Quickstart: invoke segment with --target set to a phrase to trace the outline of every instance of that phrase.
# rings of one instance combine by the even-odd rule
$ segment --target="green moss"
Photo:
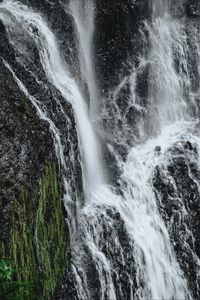
[[[6,252],[4,243],[0,242],[0,258],[3,259],[6,257],[6,253],[5,255]]]
[[[3,244],[0,251],[1,257],[9,258],[15,271],[15,281],[31,283],[25,290],[25,299],[50,299],[56,286],[63,275],[67,262],[66,254],[68,245],[68,238],[66,224],[63,218],[62,209],[63,210],[61,185],[59,184],[57,168],[55,164],[48,164],[42,177],[39,181],[35,194],[27,190],[23,191],[19,200],[15,202],[13,210],[11,236],[9,248],[7,252]]]
[[[66,255],[67,246],[66,237],[66,229],[61,212],[62,212],[62,202],[59,200],[61,196],[60,188],[58,184],[55,165],[48,165],[46,168],[44,177],[40,180],[39,185],[40,195],[38,208],[36,216],[36,223],[35,232],[37,248],[37,255],[42,271],[44,278],[43,292],[45,299],[48,299],[48,295],[53,292],[59,280],[63,274],[65,269]]]

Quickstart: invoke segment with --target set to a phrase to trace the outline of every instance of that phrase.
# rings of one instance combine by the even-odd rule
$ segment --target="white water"
[[[40,15],[31,11],[25,6],[17,2],[7,0],[0,5],[1,11],[0,16],[7,28],[11,33],[12,37],[12,30],[14,31],[16,25],[24,29],[26,34],[34,40],[39,51],[41,62],[47,77],[60,92],[66,100],[71,103],[74,109],[78,130],[80,142],[79,144],[82,155],[82,161],[84,165],[83,171],[85,176],[84,177],[85,181],[84,182],[86,196],[87,198],[92,190],[98,185],[103,183],[103,172],[100,164],[99,153],[99,149],[97,143],[95,134],[88,115],[88,110],[85,102],[79,91],[78,87],[75,82],[70,76],[67,66],[60,55],[57,42],[54,35]],[[36,27],[37,31],[34,30]]]
[[[151,26],[147,25],[150,35],[151,43],[152,45],[149,58],[151,65],[151,72],[149,88],[149,101],[151,124],[153,134],[166,126],[181,119],[184,120],[187,116],[188,105],[184,98],[184,93],[189,87],[190,83],[187,68],[187,42],[186,44],[187,38],[183,26],[178,21],[174,20],[165,12],[164,16],[155,18]],[[180,55],[180,59],[183,64],[184,70],[177,74],[174,63],[174,54],[175,50]]]
[[[186,39],[182,25],[178,22],[173,20],[166,12],[167,7],[166,2],[153,8],[154,15],[153,24],[146,24],[150,34],[152,46],[148,59],[151,63],[152,82],[150,86],[149,93],[150,122],[153,130],[149,132],[149,140],[144,144],[137,146],[130,150],[126,163],[119,165],[123,171],[121,178],[121,187],[124,197],[117,196],[109,189],[105,187],[93,196],[93,205],[84,207],[82,225],[85,225],[84,231],[87,243],[97,266],[101,285],[101,299],[116,299],[116,294],[114,284],[112,280],[113,267],[111,258],[105,261],[104,253],[99,254],[101,244],[98,238],[102,233],[102,229],[99,225],[99,214],[95,204],[100,205],[102,214],[106,206],[115,207],[124,222],[131,241],[134,243],[133,249],[137,267],[137,282],[139,287],[135,296],[131,295],[131,299],[192,299],[186,280],[174,254],[166,227],[158,211],[154,189],[151,182],[156,165],[165,170],[168,160],[167,150],[177,142],[187,138],[192,141],[197,141],[200,147],[200,138],[192,134],[198,120],[192,121],[188,113],[188,108],[184,96],[184,89],[189,89],[190,82],[187,70],[187,61],[186,56],[187,52]],[[185,69],[178,74],[174,67],[174,58],[173,48],[179,53],[181,63]],[[114,227],[114,221],[105,216],[108,225]],[[82,263],[78,260],[75,264],[79,272],[82,267]],[[155,151],[156,145],[161,147],[160,154]],[[120,243],[115,242],[116,249],[120,248]],[[90,293],[83,299],[91,299]],[[155,139],[150,137],[156,135]],[[92,215],[92,224],[90,219]],[[105,273],[102,273],[102,267]],[[131,277],[129,280],[131,285]]]
[[[32,12],[24,6],[11,1],[5,1],[0,7],[0,16],[12,36],[12,31],[17,22],[36,43],[40,53],[41,62],[48,78],[74,108],[84,160],[83,167],[85,174],[85,185],[86,193],[90,199],[89,203],[82,209],[79,221],[85,243],[89,249],[99,275],[101,288],[100,295],[102,300],[106,299],[113,300],[117,299],[115,285],[113,281],[114,264],[113,259],[104,253],[102,249],[103,230],[100,220],[100,215],[105,221],[107,227],[111,229],[112,235],[109,237],[113,246],[120,254],[120,260],[125,264],[125,255],[115,228],[113,219],[106,214],[106,207],[113,207],[119,212],[125,226],[133,250],[133,254],[136,264],[138,289],[135,296],[133,293],[134,287],[132,278],[128,278],[132,291],[130,299],[145,299],[163,300],[192,299],[187,283],[174,254],[166,227],[158,211],[156,199],[151,181],[156,166],[160,166],[164,171],[169,158],[167,150],[176,142],[186,139],[196,143],[200,150],[200,138],[193,132],[198,120],[191,120],[187,113],[187,107],[184,97],[183,89],[190,86],[187,72],[178,74],[174,68],[172,46],[178,51],[183,64],[187,70],[185,37],[180,23],[168,16],[162,5],[154,9],[154,17],[153,24],[147,24],[152,44],[151,51],[148,58],[151,63],[151,73],[154,80],[150,86],[149,93],[150,121],[153,128],[148,140],[143,144],[130,149],[126,162],[119,162],[122,173],[120,180],[122,195],[118,195],[111,187],[103,185],[101,163],[98,154],[98,148],[94,132],[89,119],[86,105],[74,81],[69,75],[65,64],[60,55],[56,40],[54,36],[40,15]],[[71,6],[78,31],[85,65],[82,69],[86,81],[90,81],[92,75],[91,52],[90,43],[93,30],[93,9],[87,24],[82,27],[84,14],[77,13],[77,4],[81,2],[73,1]],[[76,255],[72,266],[77,283],[77,292],[80,299],[88,300],[92,298],[87,285],[87,278],[80,248],[78,241],[73,250]],[[37,100],[29,95],[25,87],[18,79],[10,67],[6,64],[11,71],[18,84],[28,98],[32,101],[39,113],[40,117],[48,121],[55,137],[55,143],[61,152],[58,156],[65,162],[62,152],[62,147],[58,133],[49,119],[44,115]],[[89,87],[92,102],[97,94]],[[156,145],[161,147],[160,154],[155,151]],[[37,33],[33,32],[32,28],[37,28]],[[91,81],[92,87],[96,85]],[[120,289],[120,278],[118,284]]]
[[[70,12],[73,18],[76,27],[78,44],[79,54],[79,59],[81,68],[82,78],[87,84],[88,86],[90,98],[90,118],[95,122],[98,116],[99,111],[98,98],[98,92],[96,84],[96,77],[94,69],[93,45],[94,25],[94,2],[91,0],[71,0],[69,7],[66,8],[66,12]]]
[[[81,229],[84,233],[84,238],[92,256],[98,271],[101,285],[101,299],[117,300],[116,293],[112,275],[115,270],[112,258],[106,257],[102,250],[103,229],[101,225],[100,217],[102,214],[108,228],[111,228],[112,234],[106,243],[107,250],[113,242],[116,251],[122,254],[119,260],[125,262],[123,250],[116,234],[114,220],[105,213],[105,207],[113,207],[119,212],[121,217],[125,224],[133,250],[137,268],[137,283],[139,287],[135,295],[129,299],[153,299],[157,300],[170,299],[192,299],[187,283],[173,252],[166,227],[158,211],[157,204],[151,180],[156,166],[160,166],[163,170],[167,166],[168,158],[167,150],[174,145],[174,143],[185,138],[197,142],[200,147],[200,138],[193,136],[192,132],[196,124],[184,121],[180,121],[166,127],[157,138],[151,139],[144,144],[136,147],[132,149],[125,164],[123,166],[123,171],[121,189],[124,193],[123,197],[115,194],[112,190],[107,187],[103,187],[96,192],[91,201],[82,211],[81,224]],[[75,249],[75,255],[76,259],[73,266],[76,271],[77,283],[83,281],[79,289],[79,299],[92,299],[90,292],[86,287],[87,283],[86,279],[80,275],[85,273],[85,266],[82,262],[82,256],[78,256],[79,251],[79,244],[77,249]],[[155,147],[159,145],[162,150],[159,155],[155,151]],[[134,289],[131,277],[126,282]],[[119,289],[121,284],[119,279],[118,287]],[[89,293],[83,296],[86,290]]]
[[[161,0],[157,1],[153,0],[150,0],[150,5],[152,9],[152,19],[155,20],[155,18],[159,17],[163,17],[166,12],[168,11],[169,1],[167,0]]]
[[[131,234],[136,243],[135,252],[135,256],[138,266],[138,281],[141,281],[141,276],[145,278],[146,288],[142,288],[138,290],[138,299],[165,299],[191,299],[188,290],[187,284],[184,278],[181,270],[175,258],[170,242],[169,236],[164,223],[159,214],[153,187],[151,181],[152,176],[156,166],[165,164],[166,158],[166,152],[169,147],[181,137],[183,130],[187,131],[189,127],[194,125],[182,122],[166,127],[156,139],[151,139],[145,144],[132,149],[124,166],[124,172],[123,177],[128,187],[125,193],[129,225]],[[162,152],[159,156],[154,150],[157,145],[161,146]],[[134,201],[132,198],[134,195]]]
[[[121,179],[121,189],[123,193],[123,198],[115,194],[106,186],[93,196],[92,203],[83,209],[82,224],[87,243],[98,270],[101,284],[101,299],[116,299],[115,287],[112,279],[113,265],[110,259],[105,260],[105,255],[101,252],[100,240],[103,229],[99,225],[99,214],[96,204],[100,205],[102,214],[106,206],[116,208],[124,222],[131,241],[134,243],[133,249],[137,267],[137,275],[138,289],[134,299],[192,299],[186,280],[174,254],[166,227],[158,211],[154,189],[151,182],[155,168],[159,166],[164,170],[168,161],[167,150],[177,142],[187,138],[192,141],[198,141],[200,147],[200,139],[192,133],[198,120],[192,121],[188,114],[188,105],[184,98],[184,87],[189,89],[190,83],[188,72],[177,73],[174,67],[173,47],[179,52],[181,63],[187,71],[187,63],[186,56],[187,52],[185,35],[181,24],[170,17],[162,6],[156,9],[158,16],[154,18],[152,25],[146,24],[150,34],[152,47],[148,59],[151,63],[152,84],[150,85],[149,94],[150,122],[153,129],[149,134],[149,138],[147,142],[130,150],[126,163],[120,163],[120,167],[123,172]],[[83,263],[79,260],[74,263],[80,273],[84,273]],[[104,217],[107,221],[107,226],[115,227],[112,218]],[[155,146],[160,146],[162,150],[159,154],[155,151]],[[90,293],[82,299],[91,299]],[[116,249],[120,248],[120,244],[115,242]],[[84,292],[80,289],[79,299]],[[131,286],[131,277],[129,280]],[[90,219],[92,215],[92,223]]]

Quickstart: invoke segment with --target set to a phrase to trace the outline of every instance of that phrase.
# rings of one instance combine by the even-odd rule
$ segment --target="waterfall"
[[[150,122],[154,132],[149,132],[149,141],[130,150],[126,163],[120,164],[122,169],[121,184],[120,188],[123,193],[123,197],[118,196],[115,191],[105,188],[95,195],[92,205],[85,207],[82,213],[82,230],[84,237],[83,244],[87,246],[92,256],[101,286],[100,299],[123,299],[123,285],[120,277],[114,282],[114,276],[117,272],[115,264],[116,259],[109,249],[109,245],[113,244],[124,264],[128,263],[120,240],[115,236],[107,238],[105,242],[101,242],[102,231],[100,214],[104,214],[107,228],[115,228],[114,212],[110,217],[106,213],[106,209],[111,207],[118,212],[125,225],[132,253],[129,253],[130,257],[134,257],[137,271],[136,279],[138,288],[133,297],[133,292],[129,294],[130,299],[193,299],[183,273],[177,261],[171,245],[168,232],[158,210],[157,203],[151,180],[156,166],[162,164],[165,159],[166,152],[181,136],[183,131],[187,131],[189,127],[193,127],[193,123],[183,121],[186,109],[186,105],[183,98],[182,83],[183,77],[175,72],[172,49],[173,44],[184,46],[181,34],[181,26],[174,22],[167,13],[167,5],[159,4],[153,6],[153,24],[146,24],[149,31],[152,46],[148,60],[151,64],[151,70],[152,84],[150,84],[148,98],[149,104]],[[89,299],[95,299],[87,285],[87,277],[80,274],[87,274],[87,267],[82,260],[82,256],[77,260],[78,251],[84,246],[80,246],[75,250],[73,263],[77,282],[78,298]],[[127,283],[131,290],[134,290],[132,278],[128,276]],[[155,150],[158,144],[163,153],[158,155]],[[105,257],[104,246],[108,250]],[[153,133],[156,137],[151,139]]]
[[[61,93],[66,100],[72,104],[74,111],[77,124],[80,142],[80,151],[83,155],[82,161],[84,165],[83,171],[84,175],[84,184],[86,197],[89,197],[90,193],[95,187],[103,182],[103,173],[98,156],[99,151],[94,130],[89,119],[87,106],[79,91],[78,87],[75,82],[70,76],[67,66],[60,55],[56,39],[55,37],[41,16],[31,11],[25,6],[16,2],[7,0],[1,4],[2,11],[1,14],[1,18],[12,36],[16,23],[18,23],[28,37],[34,40],[38,49],[42,66],[48,79]],[[17,45],[15,45],[17,52],[21,49],[17,49]]]
[[[126,202],[130,228],[129,231],[133,236],[135,243],[135,256],[138,266],[138,281],[141,282],[141,276],[144,276],[145,285],[138,289],[137,299],[147,299],[150,294],[150,299],[179,299],[190,299],[186,283],[183,277],[182,271],[176,261],[170,242],[169,236],[165,226],[158,212],[156,200],[151,181],[151,178],[157,164],[160,164],[165,161],[165,150],[176,140],[177,136],[181,134],[181,129],[184,129],[184,125],[179,128],[170,126],[163,131],[158,138],[149,141],[145,144],[132,149],[124,166],[124,172],[123,176],[127,186],[124,191],[127,202]],[[161,147],[163,155],[157,156],[154,150],[157,145]],[[173,131],[174,133],[173,139],[169,134]]]
[[[98,100],[98,92],[96,84],[96,76],[94,70],[93,42],[94,28],[94,4],[92,0],[86,0],[82,1],[78,0],[73,0],[70,2],[69,9],[67,6],[66,11],[69,10],[73,18],[76,27],[78,44],[79,52],[79,58],[80,62],[82,79],[86,82],[88,87],[90,98],[90,117],[92,121],[96,121],[98,114],[98,107],[99,109]]]
[[[186,38],[182,25],[177,21],[172,18],[168,12],[168,1],[153,1],[152,5],[153,9],[153,18],[152,25],[146,24],[150,35],[151,47],[149,59],[151,63],[150,73],[149,96],[150,116],[152,132],[154,133],[172,123],[186,117],[187,108],[187,104],[184,98],[184,89],[187,89],[188,83],[187,60],[185,51],[186,47]],[[180,59],[183,63],[185,67],[186,75],[182,72],[178,74],[174,66],[174,52],[179,50],[182,55]]]
[[[71,230],[71,250],[70,281],[75,286],[74,299],[87,300],[118,300],[122,299],[133,300],[149,299],[162,300],[190,300],[194,299],[184,267],[175,251],[175,245],[171,231],[170,217],[166,222],[162,214],[164,205],[160,195],[166,193],[168,201],[176,204],[177,217],[180,222],[189,214],[187,204],[178,191],[178,184],[170,172],[170,167],[173,161],[177,162],[180,157],[186,165],[188,176],[199,188],[199,181],[195,179],[191,169],[195,164],[200,167],[200,138],[198,132],[198,107],[195,100],[188,63],[189,52],[185,24],[170,15],[168,1],[150,0],[152,18],[145,21],[143,30],[147,31],[150,46],[146,54],[140,58],[139,68],[131,60],[133,74],[122,79],[113,94],[112,102],[109,98],[105,100],[114,124],[120,119],[122,109],[126,110],[137,105],[141,113],[137,126],[142,128],[136,144],[126,143],[127,154],[123,160],[114,148],[112,154],[120,171],[115,186],[109,186],[105,182],[99,143],[96,134],[95,122],[102,117],[99,111],[99,95],[94,68],[93,42],[94,26],[94,2],[90,0],[71,0],[66,10],[72,16],[76,30],[76,43],[79,51],[80,77],[87,86],[90,98],[87,102],[80,90],[75,78],[69,73],[69,67],[61,54],[55,34],[42,15],[27,6],[13,0],[4,0],[0,5],[0,17],[6,29],[9,40],[16,53],[24,53],[23,61],[18,58],[20,65],[28,69],[29,60],[23,51],[23,43],[33,42],[39,54],[39,59],[45,78],[62,96],[72,106],[77,128],[74,128],[74,135],[78,134],[78,143],[83,176],[83,183],[86,201],[79,209],[77,230]],[[73,152],[67,158],[63,149],[71,142],[70,138],[63,139],[62,134],[55,124],[54,112],[50,112],[43,102],[33,96],[10,64],[4,60],[6,66],[12,74],[20,89],[35,108],[40,118],[48,122],[61,168],[67,196],[64,203],[68,211],[73,192],[70,188],[70,179],[67,170],[67,160],[73,159]],[[148,67],[148,91],[144,105],[137,95],[137,79],[141,66]],[[131,132],[130,140],[134,134],[134,129],[124,117],[121,127],[121,131],[115,130],[118,140],[125,144],[124,132]],[[124,96],[121,106],[117,102],[117,98],[128,82],[131,91],[128,101],[128,108],[121,107],[126,105]],[[160,190],[156,191],[155,183],[158,170],[163,174],[164,185],[159,185]],[[67,120],[68,116],[61,101],[57,98],[52,100]],[[189,237],[194,240],[193,234],[187,227],[190,222],[185,222],[184,227]],[[200,261],[194,253],[197,273],[200,274]],[[200,47],[200,42],[195,32],[196,46]],[[37,80],[38,73],[31,70]],[[69,290],[63,283],[61,288]],[[182,243],[187,244],[185,235]],[[19,32],[23,38],[20,44]],[[170,192],[166,191],[170,185]]]
[[[168,12],[169,2],[168,0],[162,0],[158,1],[150,0],[150,5],[152,8],[152,19],[155,19],[157,17],[162,17]]]

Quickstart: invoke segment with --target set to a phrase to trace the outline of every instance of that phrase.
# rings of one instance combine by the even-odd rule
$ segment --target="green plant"
[[[11,263],[6,259],[1,259],[0,262],[0,299],[9,300],[25,300],[25,292],[28,286],[30,286],[30,283],[22,282],[13,280],[15,273],[15,271],[11,265]]]
[[[14,272],[14,271],[11,266],[8,260],[2,259],[0,261],[0,282],[3,281],[7,281],[11,280],[12,276]]]
[[[58,181],[56,167],[55,165],[47,164],[44,175],[39,182],[39,199],[38,208],[36,216],[35,235],[37,243],[36,242],[37,250],[37,255],[42,271],[44,279],[43,286],[43,294],[45,299],[49,299],[64,272],[66,265],[66,253],[68,245],[68,241],[66,227],[62,214],[62,209],[61,194],[62,196],[61,188]]]
[[[67,263],[66,253],[68,246],[68,234],[66,224],[63,217],[62,190],[58,176],[58,172],[55,164],[47,163],[44,174],[40,179],[36,188],[32,191],[27,188],[23,190],[20,198],[14,203],[13,208],[11,232],[10,242],[8,247],[9,251],[5,250],[5,245],[3,245],[0,255],[7,258],[12,264],[12,268],[7,259],[2,265],[2,269],[7,273],[7,279],[13,277],[13,280],[8,283],[6,288],[12,289],[14,294],[13,299],[24,299],[28,300],[33,299],[42,299],[47,300],[51,298],[55,288],[63,274]],[[12,293],[8,293],[10,298],[5,298],[5,284],[3,289],[4,299],[12,299]],[[2,286],[0,286],[0,297],[1,295]],[[7,261],[7,265],[3,264]]]

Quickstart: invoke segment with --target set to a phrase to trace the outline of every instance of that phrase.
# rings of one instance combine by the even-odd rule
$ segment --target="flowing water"
[[[77,0],[71,1],[69,7],[66,7],[66,12],[70,11],[73,18],[76,26],[77,36],[77,40],[79,51],[79,57],[82,75],[82,79],[87,83],[89,91],[90,101],[90,117],[94,122],[98,115],[98,92],[96,84],[94,68],[93,46],[94,24],[94,5],[93,1],[82,1]]]
[[[65,100],[72,105],[76,122],[83,177],[83,184],[86,200],[84,206],[79,209],[77,222],[78,226],[77,232],[71,231],[72,267],[77,299],[85,300],[92,299],[129,299],[180,300],[193,299],[185,274],[175,254],[169,230],[161,215],[153,183],[156,168],[160,168],[176,190],[176,184],[168,173],[168,166],[174,155],[169,151],[178,143],[189,140],[191,145],[197,145],[198,158],[200,154],[200,138],[198,134],[198,106],[195,101],[197,95],[192,90],[192,85],[188,67],[188,47],[185,26],[181,21],[173,19],[169,14],[167,1],[150,1],[152,8],[152,21],[145,21],[145,30],[149,33],[150,45],[148,55],[142,58],[139,67],[133,67],[133,73],[129,78],[125,78],[113,94],[113,101],[109,102],[109,114],[119,110],[119,114],[108,115],[108,111],[102,111],[102,116],[116,120],[121,117],[120,112],[115,100],[119,92],[128,81],[131,86],[131,96],[128,107],[135,106],[136,93],[135,89],[137,74],[141,68],[148,66],[149,74],[148,96],[145,111],[137,125],[141,129],[135,147],[126,144],[125,134],[129,125],[123,119],[121,132],[113,132],[127,149],[128,154],[125,161],[113,150],[120,172],[117,188],[106,184],[99,144],[96,134],[95,122],[96,112],[100,111],[98,103],[99,99],[94,68],[94,58],[92,46],[95,14],[94,6],[92,0],[70,0],[69,10],[73,18],[76,31],[76,39],[79,49],[79,58],[82,80],[86,82],[90,100],[86,101],[80,91],[75,79],[70,75],[69,68],[62,56],[55,36],[42,16],[19,2],[7,0],[0,4],[0,18],[4,23],[11,43],[17,53],[24,51],[18,37],[19,33],[23,36],[23,42],[31,40],[38,50],[40,61],[46,77],[61,94]],[[10,65],[4,61],[22,91],[35,107],[41,119],[46,120],[52,133],[66,188],[65,206],[67,210],[73,193],[70,189],[70,179],[67,175],[66,157],[63,150],[65,141],[42,103],[32,96]],[[199,49],[200,41],[194,29],[195,46]],[[197,273],[200,274],[200,262],[197,256],[195,257]],[[54,103],[61,108],[61,113],[65,115],[65,111],[57,98]],[[137,107],[142,108],[142,103],[137,103]],[[179,202],[185,203],[180,197]],[[200,166],[200,161],[195,162]]]
[[[8,1],[2,5],[2,9],[5,9],[5,13],[0,15],[7,26],[11,38],[13,41],[18,33],[15,28],[16,24],[24,31],[25,36],[24,38],[28,37],[34,40],[38,49],[41,63],[47,77],[60,92],[66,100],[71,103],[74,109],[75,117],[77,125],[80,143],[80,152],[82,153],[84,168],[83,167],[85,192],[88,195],[95,185],[100,185],[103,181],[103,173],[98,156],[99,149],[98,148],[94,130],[89,119],[88,110],[87,106],[79,91],[78,87],[75,82],[70,76],[67,67],[60,54],[55,36],[53,34],[40,15],[28,10],[27,7],[16,2]],[[59,153],[59,160],[63,161],[65,159]],[[16,51],[20,51],[20,45],[16,45]],[[60,147],[57,144],[56,142],[56,147]]]

